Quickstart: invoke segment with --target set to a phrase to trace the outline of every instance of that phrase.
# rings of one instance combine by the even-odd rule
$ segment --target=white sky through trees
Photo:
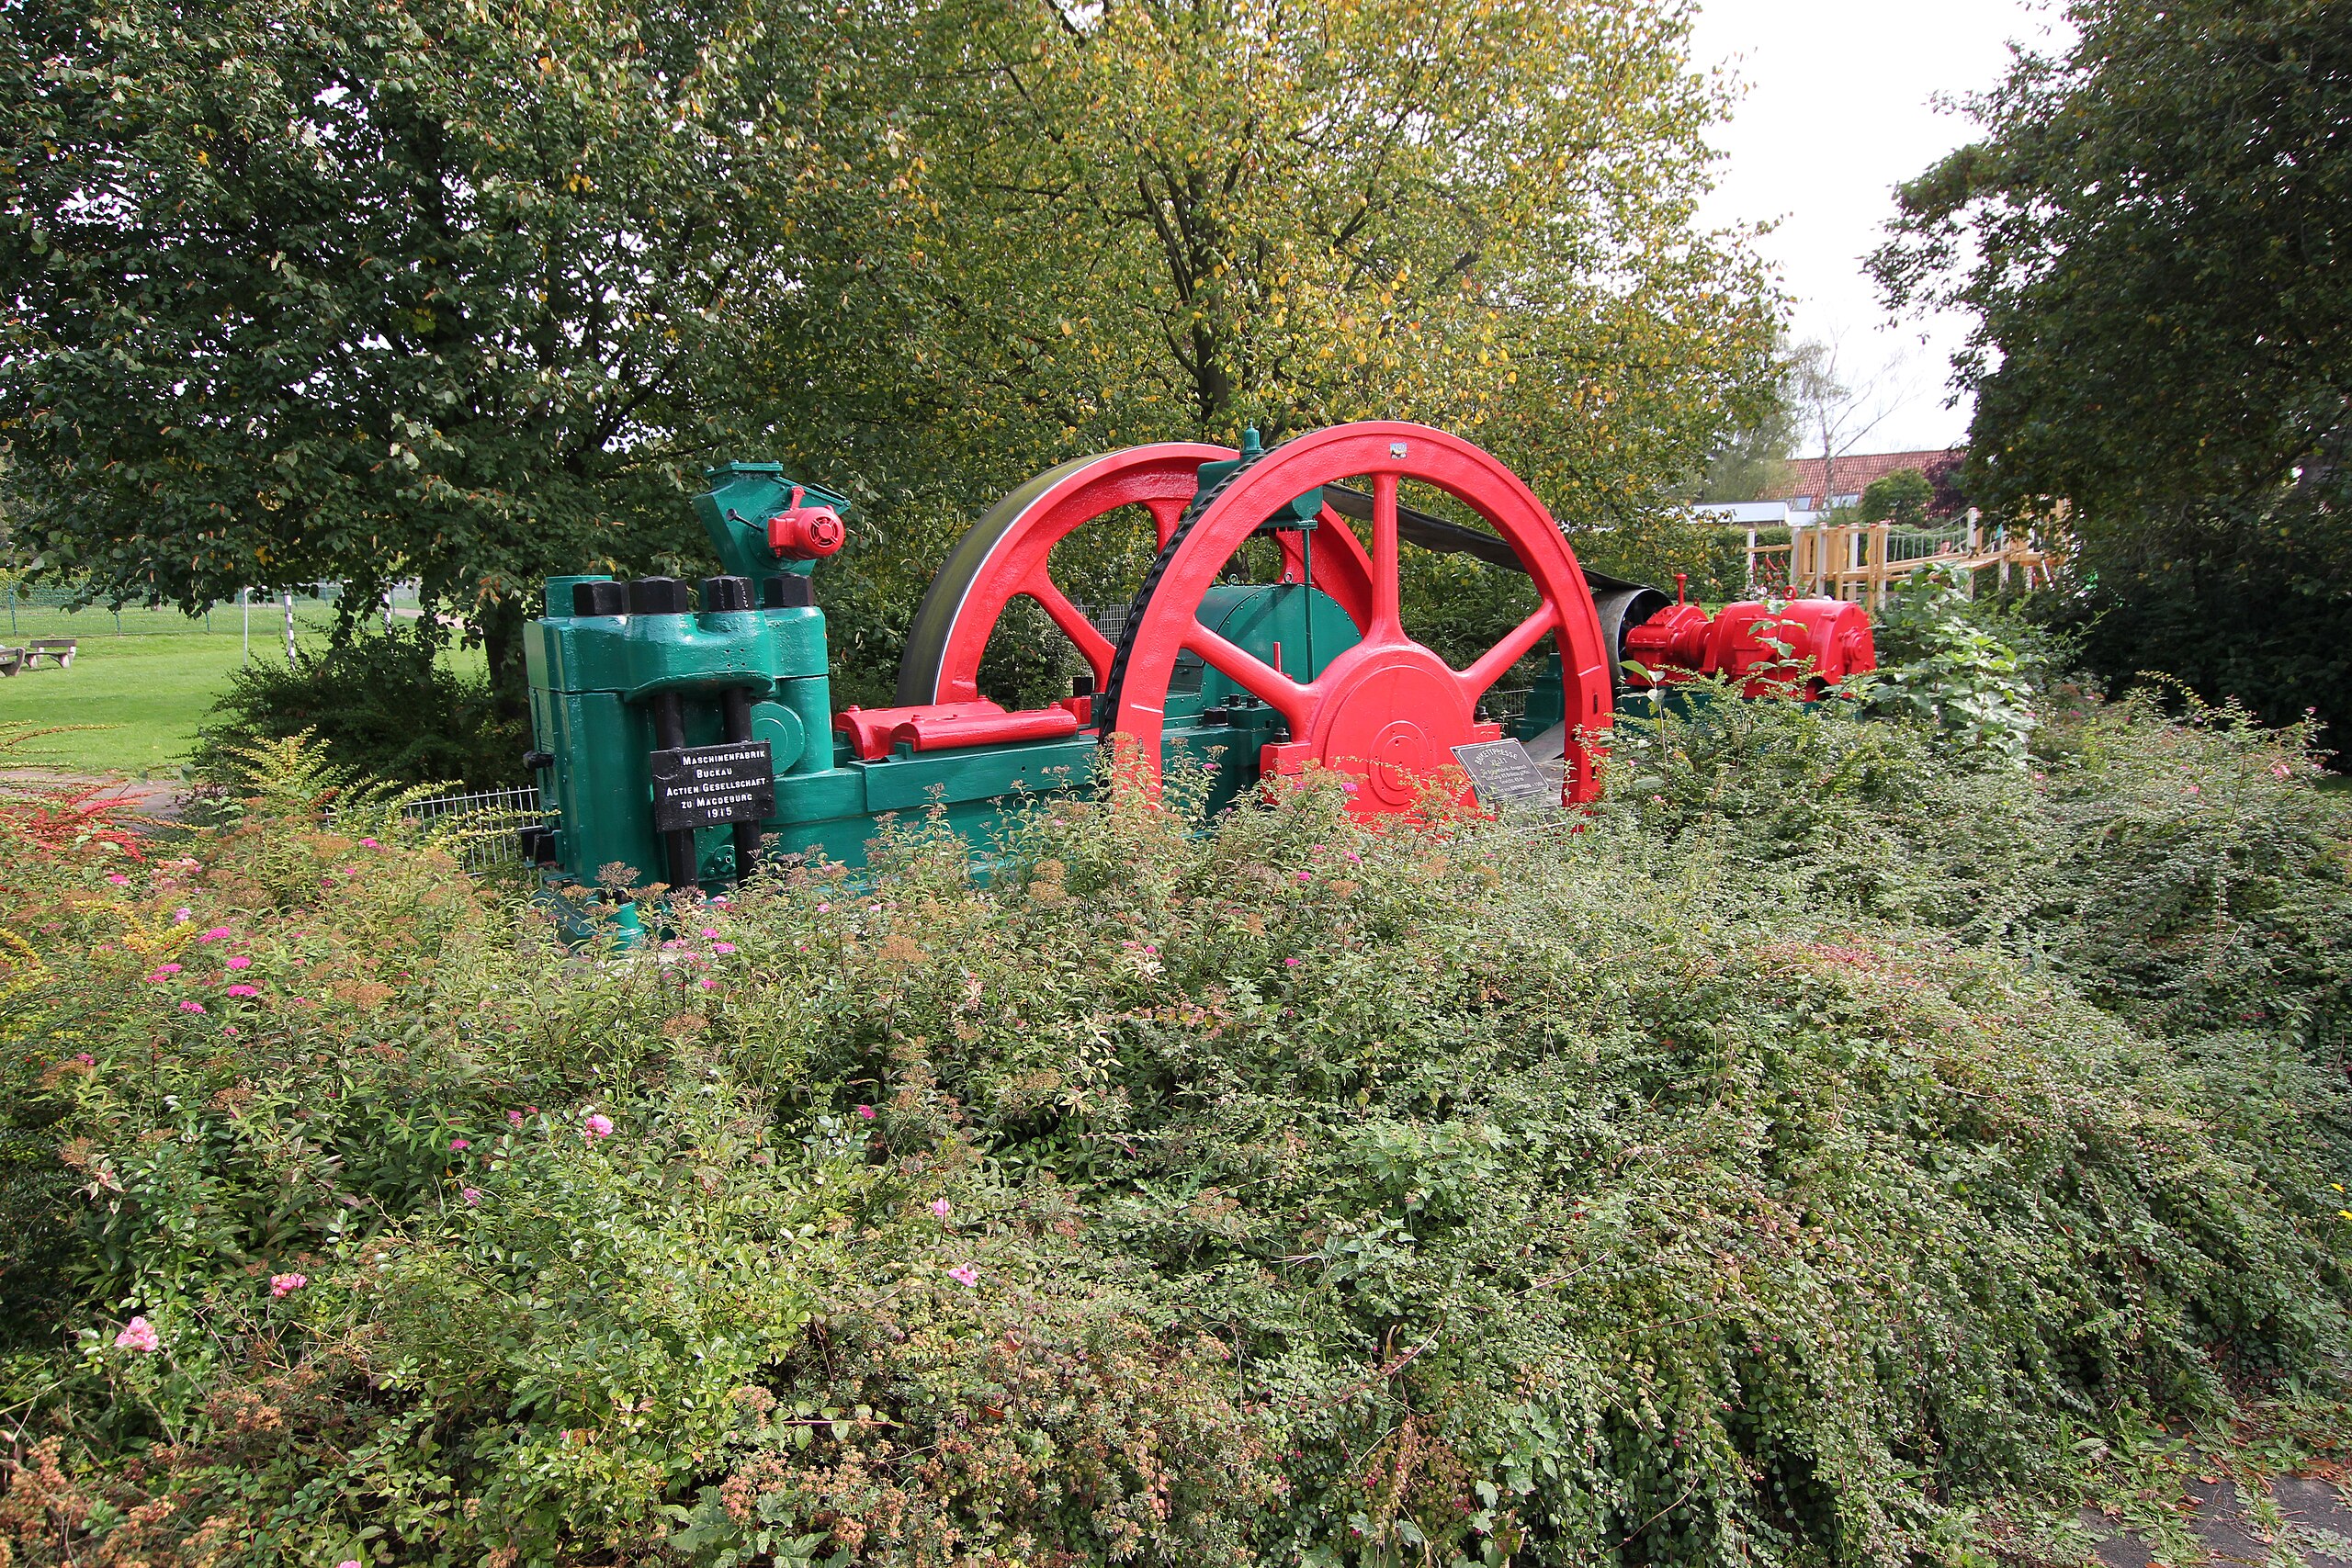
[[[1702,0],[1693,40],[1696,64],[1729,64],[1746,89],[1730,121],[1711,138],[1729,156],[1702,211],[1714,223],[1779,221],[1758,244],[1795,299],[1793,327],[1799,338],[1843,333],[1849,361],[1864,371],[1889,365],[1900,403],[1867,443],[1873,451],[1939,447],[1963,440],[1968,405],[1947,407],[1950,355],[1967,322],[1956,314],[1890,321],[1862,265],[1893,212],[1893,188],[1971,136],[1971,122],[1931,103],[1936,95],[1958,96],[1990,87],[2007,70],[2011,39],[2047,50],[2063,20],[2054,6],[2020,0]],[[1817,456],[1817,439],[1802,453]]]

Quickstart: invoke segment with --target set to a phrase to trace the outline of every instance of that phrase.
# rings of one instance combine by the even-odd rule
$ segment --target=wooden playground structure
[[[1751,590],[1830,597],[1882,608],[1889,588],[1922,570],[1934,569],[1954,573],[1973,598],[1980,572],[1995,571],[1999,592],[2052,588],[2060,556],[2025,530],[1986,529],[1973,514],[1963,526],[1935,532],[1897,531],[1891,523],[1793,525],[1789,545],[1758,544],[1756,528],[1747,530],[1747,580]]]

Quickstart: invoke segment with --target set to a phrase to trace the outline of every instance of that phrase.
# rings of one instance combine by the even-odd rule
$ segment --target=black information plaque
[[[1519,739],[1506,739],[1452,747],[1453,755],[1467,773],[1479,800],[1486,805],[1508,807],[1531,803],[1559,804],[1561,782],[1545,774]]]
[[[770,744],[763,740],[653,751],[650,756],[656,831],[668,832],[739,823],[760,823],[774,815],[775,798]]]

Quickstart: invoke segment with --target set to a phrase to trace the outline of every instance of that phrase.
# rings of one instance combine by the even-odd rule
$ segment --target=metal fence
[[[548,825],[553,814],[543,807],[536,785],[446,795],[411,803],[402,809],[406,820],[419,828],[452,830],[456,853],[469,871],[477,872],[522,862],[520,830],[526,827]]]
[[[283,645],[289,617],[298,635],[324,631],[333,625],[344,587],[340,583],[323,581],[289,596],[254,591],[239,598],[215,602],[193,616],[174,606],[129,605],[118,608],[103,604],[80,604],[77,590],[64,586],[0,583],[0,637],[13,642],[33,637],[244,637],[264,649]],[[390,613],[395,618],[413,619],[418,613],[417,594],[412,586],[395,588]]]
[[[1490,690],[1482,696],[1478,704],[1481,716],[1488,720],[1514,726],[1524,716],[1530,694],[1530,688],[1516,688],[1504,690]]]

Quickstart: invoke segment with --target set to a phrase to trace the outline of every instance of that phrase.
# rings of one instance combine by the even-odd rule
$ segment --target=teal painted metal
[[[848,500],[820,487],[798,484],[786,477],[781,465],[773,463],[734,463],[706,469],[706,479],[711,488],[695,499],[693,506],[728,573],[760,581],[764,576],[779,573],[809,574],[813,560],[786,560],[769,548],[766,520],[789,506],[796,489],[804,492],[804,503],[826,505],[846,518],[851,509]]]
[[[1261,456],[1264,451],[1259,431],[1253,426],[1246,429],[1237,458],[1201,464],[1198,474],[1197,485],[1202,491],[1211,491],[1231,474]],[[1317,525],[1325,499],[1319,486],[1295,498],[1265,524],[1266,527],[1286,530],[1312,531]]]
[[[602,576],[549,579],[546,615],[530,625],[526,643],[534,734],[555,828],[544,859],[557,882],[627,888],[666,880],[669,851],[654,824],[651,755],[661,746],[660,714],[674,703],[684,746],[708,746],[742,738],[728,731],[730,701],[747,704],[751,738],[770,745],[775,806],[758,831],[771,853],[809,855],[861,866],[882,818],[933,814],[979,849],[1037,797],[1092,784],[1100,738],[1090,728],[1065,738],[917,752],[904,742],[892,756],[859,759],[833,732],[824,616],[812,604],[752,609],[707,607],[746,592],[761,603],[808,595],[778,592],[769,579],[807,573],[813,562],[784,560],[769,547],[765,524],[798,489],[837,509],[846,504],[814,487],[796,486],[776,465],[739,464],[710,470],[711,490],[694,503],[730,578],[749,581],[744,589],[705,583],[704,609],[683,608],[683,584],[619,585]],[[1163,762],[1204,769],[1212,809],[1235,799],[1257,781],[1261,747],[1284,737],[1278,715],[1216,671],[1190,660],[1170,684]],[[1318,589],[1291,584],[1218,586],[1200,604],[1200,621],[1299,682],[1309,681],[1359,637],[1345,611]],[[695,879],[714,889],[737,875],[735,834],[724,825],[692,834]]]

